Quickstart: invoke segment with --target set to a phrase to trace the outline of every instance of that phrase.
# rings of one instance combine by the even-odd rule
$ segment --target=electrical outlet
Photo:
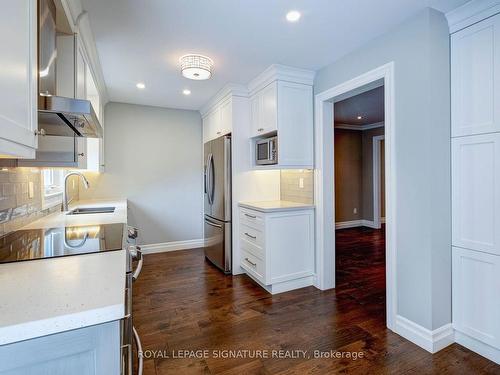
[[[34,197],[34,183],[31,181],[29,181],[28,188],[28,195],[29,199],[33,199]]]
[[[299,178],[299,188],[303,189],[304,187],[304,178]]]
[[[353,211],[354,214],[357,214],[358,212],[357,208],[354,208]]]

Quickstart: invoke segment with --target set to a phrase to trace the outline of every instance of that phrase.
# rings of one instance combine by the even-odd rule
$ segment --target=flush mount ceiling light
[[[187,96],[191,94],[191,91],[188,89],[184,89],[183,92],[183,94]]]
[[[205,80],[211,78],[213,66],[213,61],[208,57],[201,55],[191,54],[182,56],[180,59],[181,69],[181,74],[185,77],[189,79],[196,80]]]
[[[296,22],[300,19],[301,15],[300,11],[292,10],[286,14],[286,17],[287,21],[292,22]]]
[[[140,82],[136,84],[136,86],[137,88],[143,90],[141,89],[145,89],[145,87],[146,87],[144,83]]]

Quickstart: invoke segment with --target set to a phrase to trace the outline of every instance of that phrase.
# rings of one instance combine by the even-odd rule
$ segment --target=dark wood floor
[[[433,356],[385,328],[384,232],[363,228],[337,230],[337,290],[320,291],[312,287],[272,296],[256,285],[246,276],[224,276],[205,261],[202,249],[147,255],[142,273],[134,288],[134,313],[135,325],[142,338],[143,347],[146,357],[144,375],[183,374],[322,374],[343,373],[366,374],[500,374],[500,367],[458,345],[452,345]],[[297,358],[293,359],[253,358],[219,359],[214,357],[213,350],[253,351],[263,350],[271,356],[273,350],[305,350],[310,357],[316,351],[363,352],[364,358],[355,360],[347,358],[335,359]],[[171,358],[182,353],[190,356],[199,354],[201,358]],[[204,353],[180,352],[184,351],[209,350],[211,354],[205,357]]]

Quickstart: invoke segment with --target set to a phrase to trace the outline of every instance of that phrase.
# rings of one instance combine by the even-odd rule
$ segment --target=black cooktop
[[[5,263],[47,258],[68,256],[119,250],[123,249],[123,238],[124,224],[104,224],[98,225],[77,226],[45,229],[19,230],[10,233],[0,238],[0,263]]]

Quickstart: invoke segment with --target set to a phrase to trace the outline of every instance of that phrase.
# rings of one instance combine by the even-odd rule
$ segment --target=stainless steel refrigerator
[[[225,273],[231,273],[232,253],[232,236],[231,213],[232,206],[231,202],[231,137],[227,135],[208,142],[204,144],[204,158],[205,162],[204,173],[204,184],[205,188],[204,201],[204,225],[205,255],[207,259]]]

